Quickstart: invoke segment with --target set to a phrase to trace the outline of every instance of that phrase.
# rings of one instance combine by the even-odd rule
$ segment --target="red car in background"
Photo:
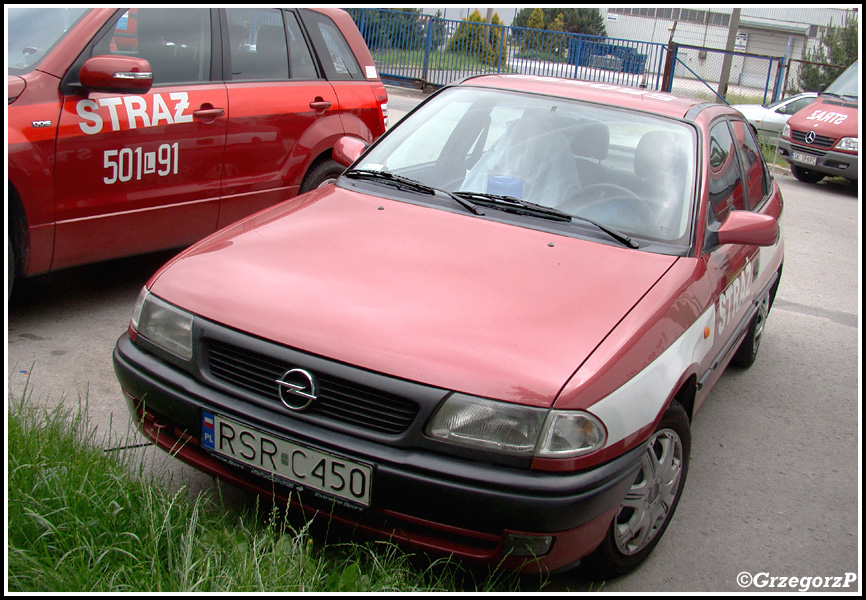
[[[346,12],[338,9],[219,8],[154,8],[108,9],[15,7],[8,9],[8,240],[10,289],[15,275],[28,276],[84,263],[187,245],[242,217],[335,179],[344,168],[331,158],[335,142],[345,134],[370,143],[385,131],[388,98],[360,32]]]
[[[826,177],[842,177],[852,182],[859,181],[859,61],[855,61],[811,103],[794,114],[784,126],[778,144],[780,154],[789,162],[792,174],[800,181],[807,183],[817,183]]]
[[[114,348],[115,370],[135,420],[154,443],[205,472],[363,532],[435,552],[523,571],[559,571],[586,560],[599,578],[619,575],[637,567],[657,545],[681,497],[689,465],[690,422],[729,362],[746,368],[755,361],[782,270],[781,195],[763,160],[757,140],[742,114],[726,106],[610,84],[521,76],[482,76],[439,90],[367,150],[356,137],[338,141],[334,155],[349,167],[336,182],[234,224],[183,252],[152,277],[139,297],[130,326]]]

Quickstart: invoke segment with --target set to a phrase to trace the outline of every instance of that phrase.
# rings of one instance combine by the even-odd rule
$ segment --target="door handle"
[[[225,115],[225,112],[223,108],[215,108],[209,104],[204,104],[200,109],[193,112],[193,117],[200,120],[205,123],[209,124],[214,122],[217,118]]]
[[[310,108],[317,112],[321,113],[328,109],[332,107],[332,102],[327,101],[320,97],[316,97],[314,101],[309,104]]]

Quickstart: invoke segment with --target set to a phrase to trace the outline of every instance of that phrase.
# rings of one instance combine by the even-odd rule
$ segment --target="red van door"
[[[58,133],[55,188],[56,232],[52,269],[191,243],[215,230],[218,216],[221,170],[226,138],[228,101],[224,83],[211,80],[211,58],[215,54],[212,30],[212,10],[207,8],[141,8],[125,11],[101,36],[91,52],[94,56],[108,54],[135,56],[150,61],[155,83],[146,95],[98,93],[64,96]]]
[[[318,154],[330,148],[343,131],[337,108],[337,98],[329,82],[322,77],[294,11],[262,8],[227,8],[225,14],[229,40],[225,63],[230,72],[226,79],[230,108],[219,226],[224,226],[247,214],[297,195],[306,170]]]

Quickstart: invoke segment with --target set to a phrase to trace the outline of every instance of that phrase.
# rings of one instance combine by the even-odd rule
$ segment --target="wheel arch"
[[[29,228],[26,214],[20,194],[13,182],[7,181],[8,195],[8,228],[7,232],[15,253],[15,277],[21,276],[26,273],[29,260]]]

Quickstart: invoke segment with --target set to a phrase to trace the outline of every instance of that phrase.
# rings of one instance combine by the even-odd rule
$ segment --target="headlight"
[[[192,335],[193,315],[169,304],[151,294],[145,287],[137,299],[133,314],[132,325],[140,335],[167,352],[187,361],[192,358]]]
[[[599,420],[587,413],[579,411],[554,411],[517,405],[458,394],[453,394],[430,420],[425,433],[431,437],[461,446],[472,447],[517,455],[534,456],[549,458],[570,458],[592,452],[602,447],[606,438],[604,427]]]
[[[542,439],[536,452],[537,456],[548,458],[571,458],[592,452],[602,447],[607,439],[604,427],[598,419],[588,413],[577,411],[551,411],[546,422]]]
[[[782,131],[782,137],[790,138],[791,136],[791,130],[790,126],[786,123]]]
[[[858,138],[854,137],[847,137],[841,139],[835,146],[836,149],[846,151],[854,152],[858,152],[859,145]]]

